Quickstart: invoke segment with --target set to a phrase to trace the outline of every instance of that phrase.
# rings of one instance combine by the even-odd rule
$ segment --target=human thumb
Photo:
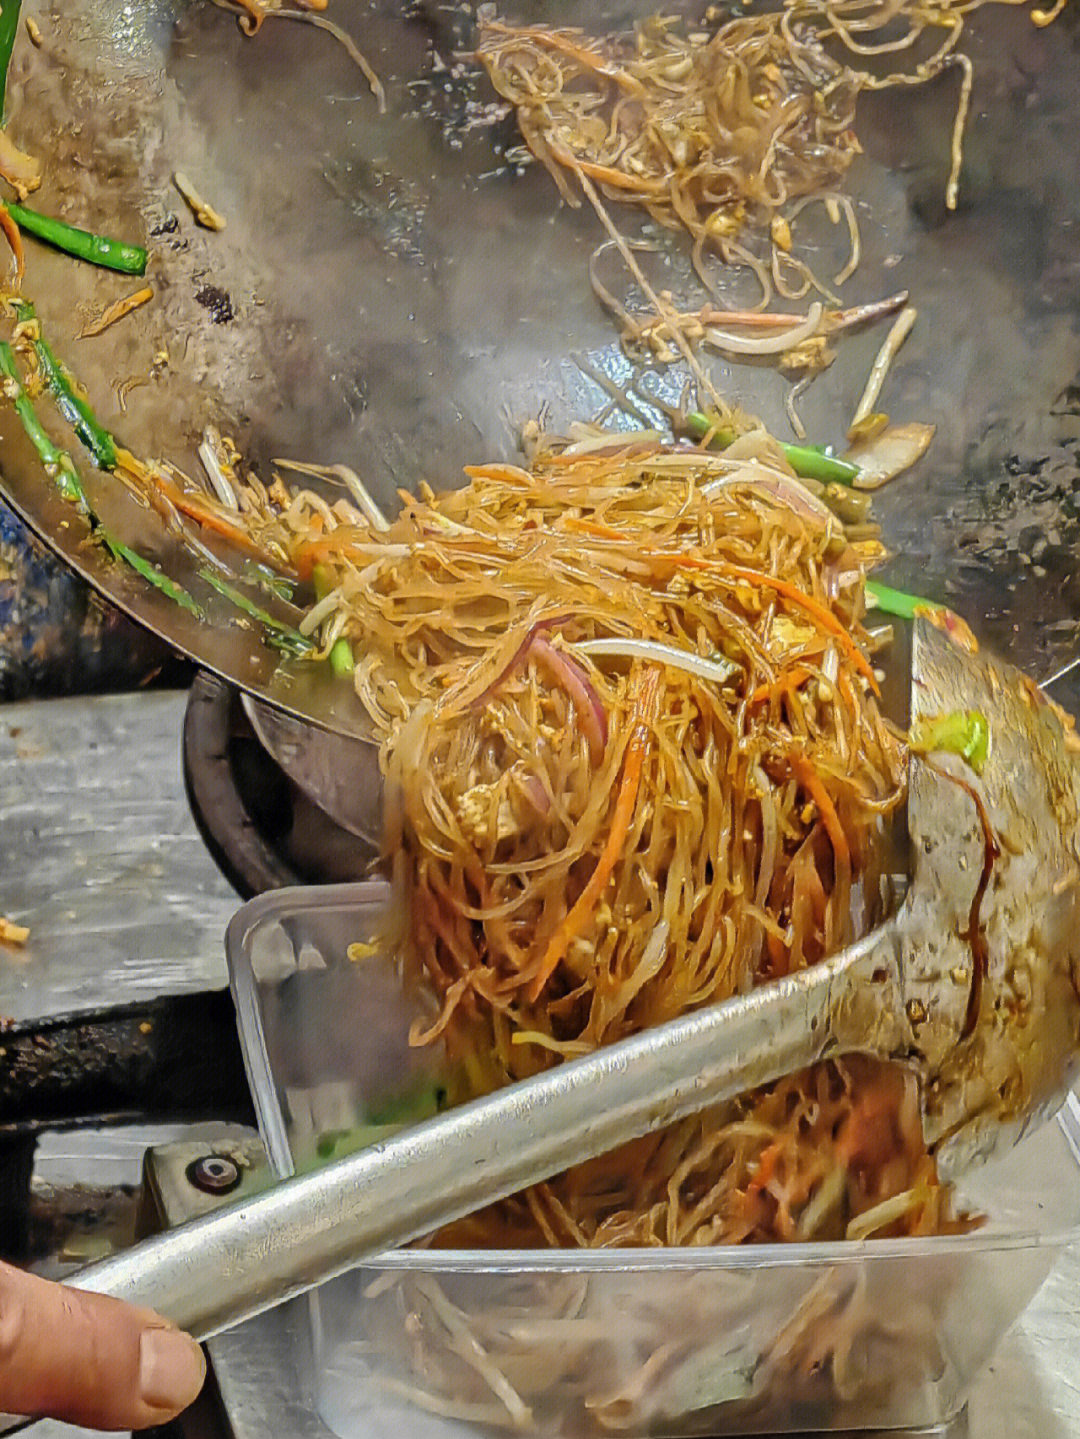
[[[167,1422],[194,1401],[205,1379],[205,1361],[197,1343],[153,1313],[104,1296],[70,1289],[0,1263],[0,1413],[53,1418],[101,1430],[130,1430]]]

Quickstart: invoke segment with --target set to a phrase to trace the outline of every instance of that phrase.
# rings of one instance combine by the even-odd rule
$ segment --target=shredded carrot
[[[145,286],[110,305],[97,317],[85,326],[79,334],[80,339],[94,337],[102,333],[111,326],[154,298],[154,292],[151,286]]]
[[[266,562],[269,558],[260,545],[256,542],[244,531],[215,513],[203,507],[182,492],[177,492],[176,497],[168,496],[179,511],[195,521],[202,527],[227,539],[238,548],[255,558]]]
[[[563,146],[553,143],[549,140],[549,148],[555,159],[564,166],[612,188],[647,195],[667,195],[668,187],[665,183],[625,174],[617,169],[577,157]]]
[[[839,641],[854,665],[867,680],[875,694],[880,691],[872,666],[842,623],[827,607],[790,582],[764,572],[703,558],[698,555],[682,555],[659,551],[647,551],[642,557],[668,563],[677,568],[694,569],[743,580],[748,583],[773,589],[802,608]]]
[[[730,574],[749,583],[771,588],[802,608],[838,639],[853,664],[868,681],[875,693],[880,692],[871,664],[842,623],[828,608],[802,590],[795,584],[764,572],[744,568],[740,566],[723,566]]]
[[[775,1173],[781,1155],[786,1145],[788,1136],[783,1133],[763,1149],[759,1156],[755,1172],[747,1185],[747,1194],[757,1194],[768,1185]]]
[[[620,855],[634,814],[645,760],[651,745],[651,725],[656,713],[659,673],[650,667],[637,689],[630,720],[631,734],[624,756],[622,773],[610,830],[597,864],[583,891],[548,943],[529,993],[529,999],[535,1002],[559,963],[571,941],[581,932],[597,905]]]
[[[16,265],[16,285],[21,285],[25,272],[25,257],[20,230],[10,214],[6,206],[0,204],[0,228],[3,232],[12,250]]]
[[[263,558],[263,551],[242,528],[205,506],[194,497],[165,482],[159,482],[158,488],[180,512],[197,521],[199,525],[229,540],[248,553]]]
[[[273,559],[241,525],[217,511],[196,496],[182,490],[158,471],[152,470],[147,472],[148,477],[161,494],[181,513],[194,520],[202,527],[227,539],[238,548],[261,561],[272,563],[279,571],[283,568],[280,562]]]
[[[341,537],[337,530],[317,540],[305,541],[297,547],[292,556],[293,566],[302,580],[310,578],[315,565],[321,560],[331,556],[366,562],[370,560],[370,555]]]
[[[566,34],[556,30],[547,30],[537,27],[529,27],[519,30],[495,21],[488,21],[485,26],[486,30],[501,34],[526,37],[536,43],[557,51],[576,61],[584,68],[613,81],[634,93],[641,93],[642,84],[623,65],[613,64],[600,55],[576,43]]]
[[[586,534],[593,537],[623,542],[630,541],[633,537],[625,532],[600,523],[575,516],[570,515],[564,517],[562,521],[562,527],[578,533]]]
[[[759,686],[751,693],[748,703],[754,705],[769,699],[780,692],[795,688],[802,684],[811,677],[811,671],[801,666],[795,666],[784,672],[774,682],[767,682]]]
[[[839,619],[826,607],[792,583],[775,576],[737,566],[730,566],[730,571],[735,577],[773,589],[801,607],[814,617],[822,627],[826,629],[838,639],[855,667],[862,673],[877,694],[878,686],[870,663]]]
[[[531,486],[535,483],[534,478],[529,472],[515,465],[505,464],[488,464],[478,466],[468,465],[464,467],[464,473],[471,479],[485,479],[497,483],[509,484],[517,486]]]
[[[765,937],[769,960],[768,975],[773,978],[780,978],[787,974],[790,968],[790,958],[788,948],[782,940],[771,931],[767,931]]]
[[[820,778],[808,760],[802,756],[792,756],[791,766],[796,778],[817,806],[834,852],[837,866],[837,880],[843,878],[845,882],[850,878],[851,858],[849,846],[833,802]]]

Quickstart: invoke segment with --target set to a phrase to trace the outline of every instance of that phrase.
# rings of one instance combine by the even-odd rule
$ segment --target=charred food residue
[[[196,301],[208,311],[214,324],[228,324],[234,319],[235,313],[230,296],[225,290],[218,286],[208,284],[199,289],[195,296]]]

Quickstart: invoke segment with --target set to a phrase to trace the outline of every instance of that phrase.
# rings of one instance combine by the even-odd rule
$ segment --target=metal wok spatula
[[[1018,670],[968,655],[923,620],[915,634],[911,711],[916,721],[960,709],[981,711],[990,725],[990,756],[979,778],[954,756],[912,757],[909,809],[911,885],[895,917],[833,959],[738,999],[682,1018],[469,1104],[246,1202],[234,1204],[81,1272],[75,1284],[153,1306],[197,1335],[207,1336],[309,1288],[368,1257],[670,1121],[834,1054],[861,1051],[907,1062],[921,1078],[924,1128],[945,1172],[952,1174],[1015,1138],[1064,1099],[1080,1049],[1080,744],[1057,711]]]

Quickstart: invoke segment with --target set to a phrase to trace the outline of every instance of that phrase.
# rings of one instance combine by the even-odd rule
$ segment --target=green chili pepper
[[[44,429],[31,401],[22,385],[12,348],[7,342],[0,342],[0,372],[7,381],[7,390],[23,427],[47,470],[53,473],[62,497],[76,504],[85,514],[90,515],[90,508],[71,457],[55,445]]]
[[[279,620],[209,568],[205,567],[198,571],[201,578],[243,612],[260,623],[267,631],[267,641],[290,654],[299,655],[309,653],[314,643],[293,627]]]
[[[796,475],[826,484],[835,483],[850,486],[859,475],[859,466],[827,454],[821,447],[793,445],[782,443],[781,449]],[[722,428],[717,429],[704,413],[695,411],[687,414],[684,420],[685,427],[690,434],[700,439],[715,430],[710,443],[710,448],[724,449],[734,442],[735,436],[731,430]]]
[[[115,439],[96,417],[89,403],[79,391],[76,382],[63,364],[57,359],[51,347],[39,333],[32,341],[42,377],[55,399],[59,409],[100,468],[111,472],[117,465],[117,448]],[[33,305],[23,301],[17,301],[14,307],[20,323],[28,324],[38,319]]]
[[[0,123],[2,123],[6,106],[6,92],[8,73],[19,24],[21,5],[21,0],[2,0],[0,7]]]
[[[990,731],[988,719],[979,711],[954,711],[917,721],[912,725],[909,740],[911,749],[919,754],[940,751],[958,754],[969,764],[976,774],[980,774],[988,758],[990,745]]]
[[[121,541],[98,523],[96,534],[116,558],[123,561],[156,588],[187,612],[200,619],[204,617],[203,612],[191,595],[181,586],[166,575],[156,566]]]
[[[867,579],[865,586],[866,592],[874,598],[877,608],[883,612],[904,619],[914,619],[918,610],[937,611],[948,609],[939,602],[927,599],[893,588],[875,580]]]
[[[355,666],[355,662],[352,648],[348,640],[341,638],[336,641],[329,652],[329,661],[334,674],[342,678],[352,677]]]
[[[143,247],[123,242],[75,227],[61,220],[43,215],[20,204],[8,203],[7,208],[12,217],[22,230],[74,257],[101,267],[127,274],[140,276],[145,273],[148,256]],[[7,8],[5,4],[4,11],[0,13],[0,27]]]

